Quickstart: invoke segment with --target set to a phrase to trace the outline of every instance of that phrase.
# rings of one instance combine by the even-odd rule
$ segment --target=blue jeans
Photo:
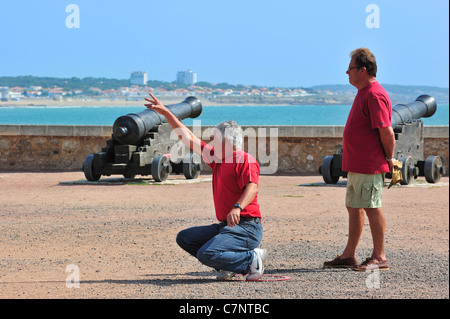
[[[176,242],[183,249],[195,257],[202,263],[217,270],[224,270],[242,274],[247,274],[254,257],[253,250],[258,247],[262,239],[263,229],[261,223],[257,223],[252,221],[242,221],[234,227],[229,227],[226,222],[204,226],[193,227],[182,231],[177,235]]]

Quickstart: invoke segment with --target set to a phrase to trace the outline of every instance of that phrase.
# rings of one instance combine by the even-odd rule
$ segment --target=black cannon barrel
[[[113,138],[119,143],[123,145],[137,145],[142,138],[154,127],[163,123],[167,123],[166,119],[155,111],[150,109],[146,109],[138,113],[125,115],[116,119],[113,126]],[[166,106],[178,119],[182,120],[186,118],[196,118],[202,113],[202,104],[198,98],[192,96],[187,98],[181,103]]]
[[[392,116],[391,125],[394,130],[399,124],[405,123],[411,120],[418,119],[422,117],[431,117],[435,112],[437,108],[436,102],[434,98],[428,95],[421,95],[413,102],[406,104],[399,104],[395,105],[392,109]]]

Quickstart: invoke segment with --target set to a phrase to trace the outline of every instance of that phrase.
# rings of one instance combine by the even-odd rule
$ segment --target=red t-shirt
[[[236,151],[231,155],[223,160],[218,160],[214,155],[214,148],[210,145],[202,141],[202,154],[205,161],[213,170],[212,184],[215,209],[217,219],[222,222],[227,220],[227,216],[235,204],[243,194],[245,186],[250,182],[258,184],[259,178],[259,165],[253,156],[241,150]],[[258,201],[256,195],[252,202],[244,208],[240,215],[243,217],[261,217]]]
[[[387,93],[381,85],[376,81],[359,90],[355,98],[346,123],[343,134],[343,147],[342,170],[348,172],[367,174],[376,174],[389,172],[389,168],[379,134],[378,128],[391,126],[392,108],[391,102]]]

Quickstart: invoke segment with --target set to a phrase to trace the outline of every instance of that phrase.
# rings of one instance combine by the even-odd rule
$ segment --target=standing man
[[[384,241],[386,220],[382,210],[381,200],[385,173],[393,171],[394,161],[395,136],[391,125],[392,107],[390,99],[387,93],[376,79],[377,66],[375,56],[366,48],[360,48],[351,52],[351,60],[347,72],[350,83],[358,89],[344,129],[343,138],[343,149],[342,170],[348,172],[346,195],[346,205],[349,215],[349,228],[348,241],[343,253],[333,260],[324,262],[324,268],[351,268],[355,270],[363,271],[370,269],[389,270],[389,264],[385,256]],[[373,242],[373,250],[372,255],[359,265],[356,258],[356,249],[363,230],[365,216],[364,211],[368,216]]]
[[[219,271],[218,280],[229,280],[236,274],[248,275],[246,279],[250,281],[258,280],[262,277],[264,270],[264,261],[266,257],[266,250],[257,248],[262,240],[262,234],[261,215],[257,199],[259,175],[259,165],[253,157],[241,149],[243,142],[242,128],[233,121],[224,122],[217,125],[214,129],[214,137],[211,145],[207,144],[199,139],[158,100],[150,93],[151,99],[145,99],[151,104],[146,104],[147,107],[156,111],[165,117],[183,143],[199,154],[203,155],[205,162],[213,169],[212,186],[216,216],[219,223],[206,226],[193,227],[182,231],[177,235],[176,241],[180,247],[195,257],[202,263]]]

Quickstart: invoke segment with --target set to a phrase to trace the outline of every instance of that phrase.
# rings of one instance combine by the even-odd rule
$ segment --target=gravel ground
[[[208,175],[201,176],[197,183],[154,185],[145,182],[107,185],[59,184],[63,182],[84,180],[81,172],[45,173],[16,173],[2,172],[0,176],[0,298],[119,298],[180,299],[227,298],[250,299],[361,299],[381,298],[386,299],[449,298],[449,177],[443,177],[438,184],[429,184],[419,178],[413,185],[384,189],[384,210],[387,218],[386,251],[391,267],[389,271],[365,273],[348,270],[322,270],[323,262],[342,252],[347,240],[347,213],[344,206],[345,180],[333,186],[325,185],[321,176],[261,176],[259,198],[263,214],[264,236],[262,246],[268,250],[265,274],[290,277],[290,280],[265,282],[219,282],[212,279],[215,273],[180,249],[175,242],[175,235],[184,228],[215,222],[210,179]],[[372,243],[367,219],[358,250],[358,259],[362,261],[371,254]],[[73,287],[76,274],[79,274],[79,287]],[[171,180],[182,179],[175,176]]]

